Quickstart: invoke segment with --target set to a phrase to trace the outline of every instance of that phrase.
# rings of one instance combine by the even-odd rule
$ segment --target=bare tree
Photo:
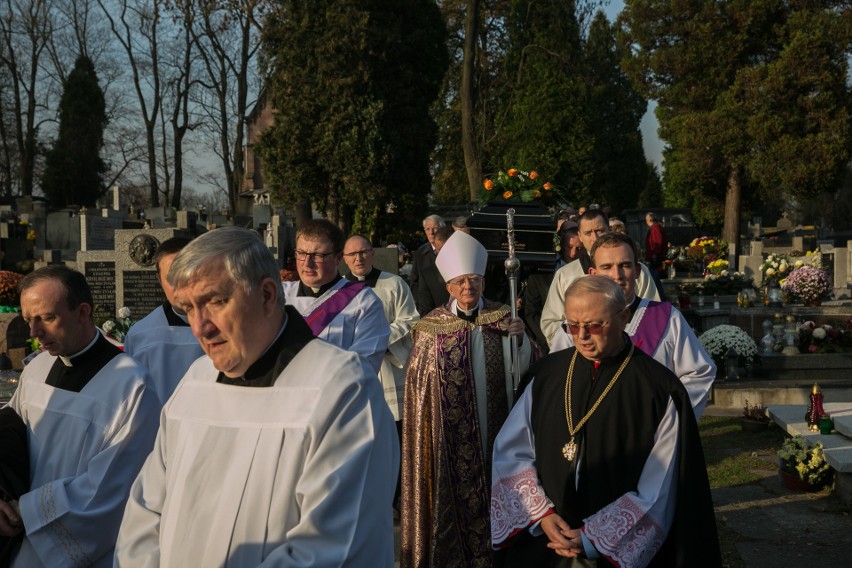
[[[0,65],[4,72],[4,82],[2,103],[9,105],[4,109],[3,116],[7,124],[0,133],[3,137],[4,154],[11,160],[12,155],[17,156],[14,179],[7,183],[9,193],[15,190],[24,195],[32,195],[38,150],[38,131],[50,89],[40,83],[42,75],[42,57],[53,31],[50,9],[53,3],[48,0],[2,0],[3,8],[0,12],[0,40],[3,46],[0,50]],[[14,166],[9,163],[10,172]]]
[[[114,36],[125,52],[132,75],[132,80],[139,104],[145,129],[148,163],[147,174],[149,186],[149,197],[151,206],[158,206],[160,192],[157,168],[158,156],[156,133],[162,101],[162,88],[160,74],[159,45],[160,3],[143,0],[119,0],[116,8],[114,4],[107,5],[105,0],[97,0],[109,23]],[[115,10],[119,12],[117,16],[112,15]]]
[[[205,123],[216,140],[214,150],[221,160],[231,210],[234,211],[244,175],[244,119],[248,109],[249,91],[255,76],[255,58],[260,45],[260,24],[266,4],[265,0],[235,0],[225,1],[205,0],[183,0],[182,4],[193,17],[187,22],[198,44],[205,72],[204,90],[199,91],[198,106],[211,119]]]

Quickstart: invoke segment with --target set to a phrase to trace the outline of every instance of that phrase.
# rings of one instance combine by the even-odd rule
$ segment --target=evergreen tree
[[[620,62],[624,57],[623,49],[617,46],[613,28],[603,12],[598,12],[591,24],[584,51],[589,75],[587,83],[589,89],[586,113],[594,140],[591,159],[592,167],[591,187],[597,202],[608,205],[616,212],[637,206],[638,200],[645,190],[651,189],[650,180],[658,180],[656,172],[651,172],[645,158],[640,124],[648,103],[633,87],[628,76],[621,68]]]
[[[64,82],[59,111],[59,128],[57,140],[46,156],[45,169],[42,179],[42,189],[53,207],[60,208],[72,204],[84,206],[94,206],[96,201],[103,193],[103,174],[106,168],[99,154],[103,144],[103,132],[107,122],[104,98],[92,61],[88,57],[80,55],[77,59],[73,69]]]
[[[435,3],[427,0],[319,0],[315,1],[289,0],[279,3],[266,20],[263,37],[264,61],[269,97],[277,111],[275,125],[264,133],[259,150],[267,179],[277,199],[293,204],[306,199],[315,202],[333,222],[371,236],[375,233],[379,216],[391,207],[397,220],[422,215],[431,186],[428,157],[436,141],[436,127],[429,113],[446,68],[445,30]]]
[[[506,72],[513,85],[502,104],[506,117],[499,131],[500,149],[484,166],[487,173],[512,167],[524,170],[534,169],[552,179],[567,198],[578,203],[589,203],[596,197],[592,184],[594,136],[587,111],[588,88],[579,27],[575,14],[575,3],[561,0],[518,1],[513,16],[508,22],[510,45],[507,55]]]
[[[737,243],[741,209],[758,198],[782,201],[835,191],[840,185],[850,150],[848,59],[852,29],[847,1],[787,2],[780,0],[671,2],[667,0],[627,0],[623,18],[625,39],[636,51],[629,63],[637,81],[648,97],[657,100],[661,136],[669,144],[664,154],[666,204],[691,206],[698,222],[711,223],[724,219],[723,239]]]

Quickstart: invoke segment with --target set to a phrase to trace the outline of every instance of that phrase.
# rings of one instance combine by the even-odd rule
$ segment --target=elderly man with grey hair
[[[714,511],[698,428],[686,389],[672,372],[635,346],[624,332],[630,313],[622,288],[609,277],[593,275],[575,280],[566,290],[564,308],[566,327],[573,337],[574,347],[545,356],[530,368],[527,378],[531,380],[495,440],[492,475],[491,542],[500,552],[500,566],[512,567],[568,565],[571,558],[597,560],[599,565],[636,566],[721,566]]]
[[[414,296],[418,312],[422,316],[436,308],[445,304],[449,301],[449,294],[446,289],[444,281],[435,265],[435,260],[439,249],[436,245],[436,239],[440,228],[446,225],[445,221],[438,215],[434,214],[426,217],[423,221],[423,227],[428,241],[415,251],[413,257],[413,266],[409,279],[409,283]]]
[[[316,338],[298,312],[284,304],[276,262],[255,232],[229,226],[206,233],[189,244],[176,257],[166,278],[175,289],[176,304],[187,314],[191,328],[206,354],[193,364],[162,411],[156,444],[132,487],[116,547],[116,566],[393,566],[392,500],[398,464],[398,451],[393,422],[375,374],[368,373],[355,355]]]

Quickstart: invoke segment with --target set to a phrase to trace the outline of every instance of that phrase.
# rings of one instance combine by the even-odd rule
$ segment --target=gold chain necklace
[[[577,446],[575,442],[575,436],[596,410],[606,396],[614,385],[626,367],[631,358],[634,351],[634,346],[631,341],[630,351],[607,386],[592,407],[580,421],[575,428],[573,424],[573,415],[571,403],[571,387],[573,376],[573,372],[578,353],[576,350],[570,364],[567,376],[565,395],[565,405],[566,417],[570,439],[562,448],[562,454],[567,461],[571,462],[576,458]]]

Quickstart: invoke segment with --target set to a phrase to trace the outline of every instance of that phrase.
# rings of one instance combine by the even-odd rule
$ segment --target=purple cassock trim
[[[652,357],[665,333],[671,318],[671,304],[667,302],[657,302],[651,301],[644,309],[641,321],[636,331],[631,338],[635,346],[640,349],[648,355]]]
[[[318,336],[325,328],[349,303],[365,286],[364,282],[354,282],[348,281],[327,299],[316,307],[305,319],[315,336]]]

